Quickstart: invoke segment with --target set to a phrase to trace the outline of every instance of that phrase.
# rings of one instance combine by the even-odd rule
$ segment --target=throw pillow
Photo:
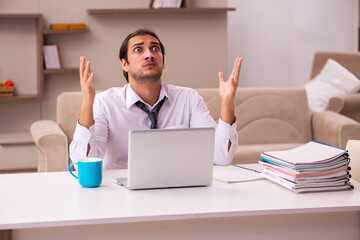
[[[312,80],[308,82],[305,86],[306,91],[310,110],[315,112],[327,110],[328,103],[331,97],[339,96],[341,95],[358,92],[360,88],[360,80],[354,75],[344,67],[340,64],[332,59],[328,59],[325,65],[322,69],[320,73]]]

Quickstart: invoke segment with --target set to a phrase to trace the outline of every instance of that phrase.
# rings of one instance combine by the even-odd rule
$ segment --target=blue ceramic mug
[[[69,172],[76,178],[77,178],[81,186],[89,188],[96,187],[97,187],[101,184],[102,180],[102,159],[98,158],[85,158],[87,159],[82,159],[75,163],[70,164],[68,168]],[[78,176],[77,176],[71,171],[71,167],[76,164],[78,167]]]

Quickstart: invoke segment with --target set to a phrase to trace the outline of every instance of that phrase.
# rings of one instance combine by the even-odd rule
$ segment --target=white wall
[[[235,7],[237,11],[228,13],[228,60],[229,64],[228,71],[232,69],[231,62],[238,56],[243,56],[242,70],[239,85],[243,87],[254,86],[303,86],[309,79],[314,52],[319,50],[330,51],[345,51],[350,52],[357,51],[357,39],[359,20],[359,4],[357,0],[259,0],[228,0],[228,7]]]

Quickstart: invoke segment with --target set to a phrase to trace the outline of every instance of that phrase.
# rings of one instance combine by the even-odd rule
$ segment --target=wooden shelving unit
[[[0,97],[0,103],[5,109],[16,107],[30,101],[40,101],[43,96],[43,82],[44,78],[43,71],[43,57],[42,53],[43,39],[43,20],[41,14],[0,14],[0,21],[4,20],[14,24],[21,27],[16,28],[16,34],[20,37],[24,36],[24,42],[28,43],[25,47],[31,48],[33,53],[31,56],[25,55],[16,60],[18,67],[26,69],[31,68],[33,75],[26,77],[26,84],[29,83],[34,86],[34,94],[18,94],[16,89],[14,97]],[[27,154],[35,151],[35,144],[29,131],[22,128],[20,130],[5,132],[7,128],[3,128],[0,132],[0,146],[2,159],[0,168],[0,173],[25,172],[36,172],[36,156]],[[26,118],[32,119],[33,116],[24,115],[20,112],[18,116],[12,111],[2,111],[2,118],[8,119],[8,121],[21,122]],[[10,50],[0,54],[0,58],[5,58],[19,50],[16,50],[17,45],[15,45],[11,42],[2,41],[1,44],[3,44]],[[20,80],[18,75],[15,79],[15,87],[18,89],[25,88],[25,79]],[[13,76],[16,70],[1,68],[5,75]],[[22,25],[31,26],[31,30],[24,35],[22,34]],[[21,164],[19,162],[19,157],[24,157]],[[0,34],[7,36],[7,32],[1,32]],[[26,62],[31,62],[31,66],[27,66]],[[6,38],[10,41],[12,38]],[[20,49],[24,46],[18,46]],[[0,232],[0,240],[2,234]],[[31,104],[30,107],[35,105]],[[26,34],[30,32],[32,34]],[[26,38],[31,36],[31,38]]]
[[[43,43],[47,41],[45,41],[46,36],[55,35],[79,34],[83,34],[89,32],[88,28],[84,29],[58,30],[43,29],[43,22],[41,14],[0,14],[0,19],[23,19],[36,20],[36,45],[37,59],[37,72],[38,78],[36,83],[38,87],[38,94],[22,95],[15,95],[11,97],[0,97],[0,102],[18,102],[30,100],[41,100],[43,96],[43,85],[45,75],[49,75],[69,73],[74,73],[78,72],[78,68],[67,68],[52,70],[54,69],[43,69]]]
[[[43,96],[43,68],[42,70],[43,62],[42,50],[43,40],[43,22],[41,14],[0,14],[0,19],[22,19],[35,20],[36,24],[36,44],[36,48],[37,56],[35,60],[37,63],[37,73],[38,77],[36,80],[35,84],[37,84],[37,94],[23,95],[17,95],[10,97],[0,98],[0,102],[24,101],[31,100],[40,100]]]
[[[158,14],[165,13],[221,13],[230,11],[234,11],[237,9],[233,8],[188,8],[184,7],[186,8],[163,8],[157,9],[149,8],[145,8],[123,9],[87,9],[88,14],[124,14],[143,13],[154,13]]]

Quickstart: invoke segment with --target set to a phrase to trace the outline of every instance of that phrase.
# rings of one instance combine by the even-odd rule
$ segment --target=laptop
[[[165,129],[143,130],[134,130],[129,132],[128,159],[128,177],[115,179],[120,183],[129,189],[143,189],[166,188],[181,187],[204,186],[211,185],[213,177],[214,141],[215,128],[183,128],[179,129]]]

